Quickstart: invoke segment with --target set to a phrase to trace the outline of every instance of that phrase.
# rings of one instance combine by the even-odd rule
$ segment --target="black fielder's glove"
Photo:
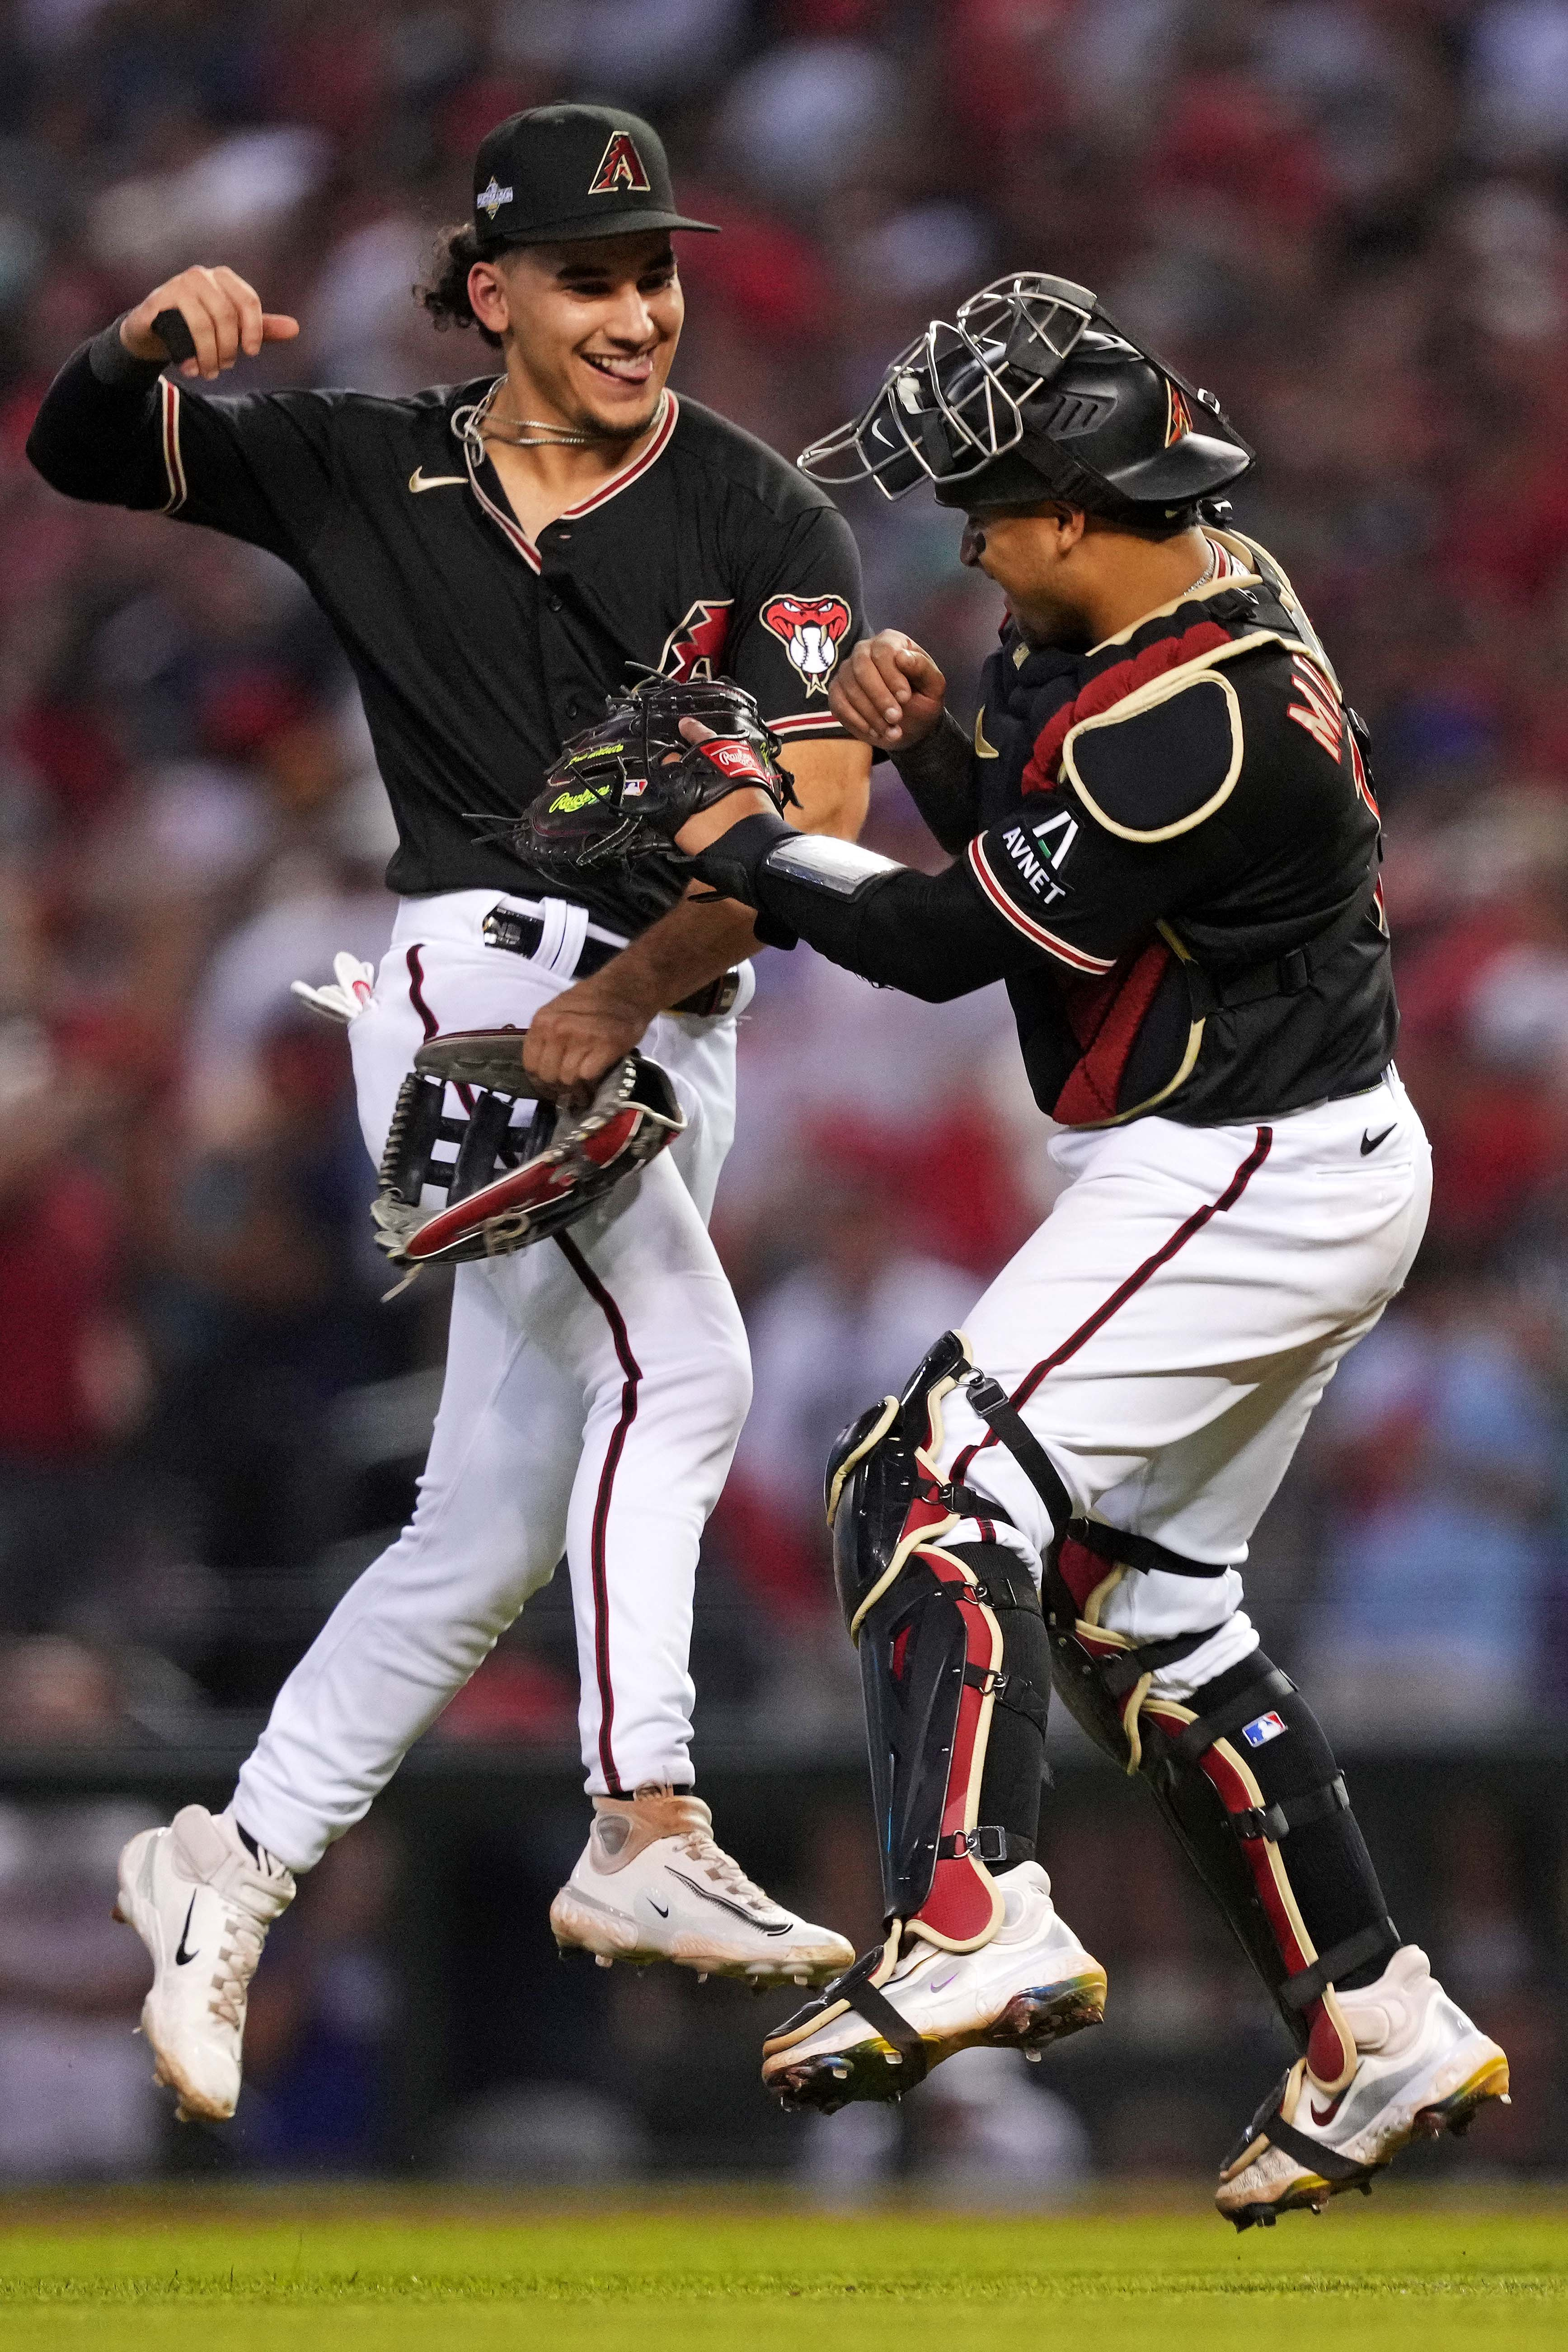
[[[731,680],[676,682],[654,675],[610,703],[602,720],[567,741],[538,798],[526,809],[512,835],[512,845],[534,866],[583,868],[622,866],[649,856],[678,860],[673,836],[690,817],[737,789],[761,787],[780,809],[796,802],[792,781],[779,762],[779,741],[762,722],[754,698]],[[680,733],[680,721],[689,717],[713,730],[715,740],[692,744]]]

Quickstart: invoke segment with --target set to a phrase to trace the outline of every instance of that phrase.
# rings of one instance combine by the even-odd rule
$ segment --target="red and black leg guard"
[[[1260,1651],[1199,1688],[1181,1706],[1151,1698],[1144,1708],[1145,1752],[1142,1769],[1163,1810],[1268,1987],[1293,2039],[1319,2081],[1331,2086],[1347,2077],[1356,2060],[1354,2043],[1331,1994],[1374,1980],[1400,1942],[1329,1743],[1304,1696]]]
[[[1044,1740],[1050,1685],[1049,1655],[1039,1598],[1027,1566],[1000,1543],[966,1542],[951,1547],[930,1544],[907,1553],[896,1577],[860,1622],[859,1643],[887,1927],[913,1927],[926,1940],[959,1952],[982,1947],[1000,1926],[1003,1902],[991,1873],[1034,1857],[1045,1770]],[[780,2039],[795,2038],[847,2001],[898,2056],[900,2092],[923,2081],[930,2058],[925,2042],[882,1990],[898,1957],[899,1937],[894,1932],[786,2022]]]
[[[829,1465],[829,1499],[839,1592],[860,1656],[886,1914],[954,1950],[977,1948],[994,1933],[1002,1913],[990,1869],[1033,1857],[1042,1783],[1050,1670],[1040,1602],[1027,1565],[1002,1539],[985,1541],[984,1499],[945,1483],[938,1469],[942,1399],[973,1369],[962,1337],[948,1333],[922,1362],[903,1395],[872,1410],[841,1436]]]
[[[1216,1627],[1136,1645],[1096,1624],[1093,1593],[1118,1570],[1212,1578],[1224,1570],[1180,1557],[1154,1540],[1072,1517],[1069,1496],[1053,1463],[997,1384],[978,1375],[967,1383],[967,1396],[1043,1496],[1058,1537],[1045,1565],[1046,1621],[1055,1685],[1090,1736],[1128,1770],[1137,1769],[1270,1991],[1314,2076],[1329,2086],[1347,2078],[1355,2062],[1354,2043],[1333,2000],[1333,1988],[1368,1983],[1381,1972],[1399,1942],[1330,1747],[1312,1712],[1291,1681],[1258,1651],[1176,1705],[1151,1696],[1150,1678],[1197,1651]]]
[[[918,1926],[927,1938],[956,1950],[976,1948],[993,1935],[1002,1914],[991,1872],[1034,1857],[1042,1787],[1049,1675],[1042,1615],[1031,1578],[1021,1561],[998,1545],[966,1544],[949,1549],[933,1544],[911,1553],[897,1580],[862,1622],[859,1643],[887,1918]]]

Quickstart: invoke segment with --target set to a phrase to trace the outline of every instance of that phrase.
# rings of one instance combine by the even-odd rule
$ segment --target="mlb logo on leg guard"
[[[1243,1727],[1243,1736],[1250,1746],[1258,1748],[1284,1734],[1289,1727],[1277,1712],[1270,1711]]]

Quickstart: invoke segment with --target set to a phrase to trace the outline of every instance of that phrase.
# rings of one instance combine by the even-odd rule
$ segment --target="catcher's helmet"
[[[1255,456],[1214,400],[1116,325],[1090,289],[1051,276],[1023,272],[994,282],[960,306],[955,321],[935,320],[894,362],[862,415],[801,453],[800,467],[826,484],[869,478],[891,499],[929,478],[940,503],[971,509],[1035,504],[1051,497],[1129,525],[1175,529],[1195,519],[1200,504],[1241,478]]]

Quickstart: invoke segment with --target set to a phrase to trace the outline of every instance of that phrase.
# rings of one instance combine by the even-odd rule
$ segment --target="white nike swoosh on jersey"
[[[423,477],[422,467],[416,467],[409,478],[408,487],[411,492],[415,494],[439,487],[465,486],[466,476]]]

